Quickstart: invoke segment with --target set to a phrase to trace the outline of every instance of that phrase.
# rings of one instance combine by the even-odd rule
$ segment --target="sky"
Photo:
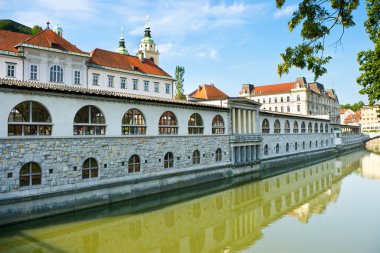
[[[160,53],[159,66],[174,77],[175,66],[185,66],[184,89],[187,95],[200,85],[212,83],[230,96],[237,96],[243,84],[249,83],[256,86],[294,81],[297,77],[304,76],[309,83],[314,80],[314,75],[306,70],[294,69],[280,78],[276,71],[277,64],[281,63],[280,54],[289,46],[293,46],[300,42],[299,29],[289,33],[287,24],[299,1],[287,0],[285,6],[280,10],[276,9],[274,0],[211,1],[201,0],[120,0],[116,1],[98,0],[67,0],[61,1],[39,0],[0,0],[0,19],[10,19],[28,26],[41,25],[44,29],[48,19],[54,26],[57,22],[63,29],[63,37],[84,51],[89,51],[98,48],[115,51],[118,46],[121,28],[123,28],[127,49],[131,55],[135,55],[143,35],[146,16],[149,16],[152,36]],[[354,14],[355,27],[345,30],[341,45],[334,44],[342,34],[340,29],[334,29],[325,44],[326,50],[325,54],[334,57],[327,66],[328,73],[317,80],[328,89],[334,89],[338,96],[340,104],[353,103],[360,101],[368,102],[367,97],[359,94],[360,87],[355,80],[360,74],[356,56],[357,52],[369,49],[373,47],[362,25],[366,18],[364,4],[361,0],[361,4]]]

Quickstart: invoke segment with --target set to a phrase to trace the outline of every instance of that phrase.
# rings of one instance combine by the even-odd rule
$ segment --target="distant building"
[[[355,113],[350,109],[341,109],[339,110],[340,116],[340,122],[341,124],[345,124],[344,122],[346,118],[350,115],[354,115]]]
[[[380,105],[378,104],[377,104],[373,106],[365,106],[361,108],[361,125],[362,131],[380,131],[380,119],[379,115]]]
[[[294,82],[260,86],[255,86],[251,84],[244,84],[240,92],[240,96],[254,100],[262,104],[260,109],[269,111],[282,112],[304,115],[329,115],[330,119],[332,123],[340,123],[339,116],[339,103],[337,95],[333,89],[325,89],[323,85],[316,82],[308,83],[304,77],[300,77]]]
[[[190,101],[213,100],[227,99],[230,96],[227,95],[212,84],[203,84],[205,85],[200,85],[197,89],[188,95],[187,98]]]

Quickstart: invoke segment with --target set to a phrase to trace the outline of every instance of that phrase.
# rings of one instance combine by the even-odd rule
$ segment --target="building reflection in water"
[[[367,150],[371,152],[366,155],[365,155],[361,161],[361,165],[359,169],[360,173],[365,177],[367,178],[376,179],[380,180],[380,139],[376,139],[369,141],[366,145]]]
[[[99,213],[92,214],[81,221],[70,222],[64,221],[56,225],[52,225],[52,221],[46,220],[47,225],[41,225],[24,229],[20,226],[9,230],[8,235],[0,235],[0,252],[43,252],[47,251],[64,252],[153,252],[157,253],[176,252],[235,252],[249,247],[262,237],[262,229],[285,215],[295,216],[300,222],[307,223],[313,214],[319,214],[324,211],[329,203],[336,201],[340,193],[341,179],[359,167],[363,153],[354,153],[349,155],[269,178],[239,186],[213,194],[149,211],[112,215],[107,212],[103,216],[100,209],[96,209]]]

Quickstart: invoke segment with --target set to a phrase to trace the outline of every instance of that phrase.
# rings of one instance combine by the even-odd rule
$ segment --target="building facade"
[[[377,103],[377,105],[371,106],[365,106],[361,108],[361,125],[362,131],[371,132],[379,132],[380,130],[380,119],[379,115],[380,115],[379,109],[380,111],[380,107]]]
[[[48,28],[33,36],[9,31],[0,30],[0,67],[0,78],[6,78],[79,87],[83,87],[157,97],[168,98],[173,98],[173,78],[158,66],[159,54],[151,37],[149,24],[147,23],[144,37],[140,44],[141,49],[136,56],[129,55],[125,47],[124,35],[122,31],[117,51],[113,52],[96,48],[89,53],[83,51],[68,41],[63,36],[63,30],[58,25],[52,29]]]
[[[307,83],[306,79],[302,77],[303,78],[297,78],[295,82],[284,83],[271,85],[257,86],[249,84],[244,84],[240,92],[240,96],[248,98],[262,104],[260,109],[268,111],[291,113],[301,115],[329,115],[330,119],[332,123],[339,123],[339,103],[337,95],[333,89],[325,89],[323,85],[317,82]]]

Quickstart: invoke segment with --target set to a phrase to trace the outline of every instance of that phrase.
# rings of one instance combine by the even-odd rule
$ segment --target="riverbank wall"
[[[362,144],[353,144],[346,147],[330,148],[266,159],[251,163],[235,165],[226,162],[209,166],[204,165],[199,167],[177,170],[161,171],[157,173],[147,173],[138,177],[109,180],[105,183],[99,184],[91,184],[74,187],[73,185],[67,184],[59,190],[47,192],[25,192],[16,196],[11,192],[8,197],[1,193],[0,204],[0,225],[18,222],[65,213],[83,209],[142,197],[185,188],[211,182],[216,182],[231,178],[244,178],[244,180],[256,180],[260,178],[260,173],[270,168],[274,171],[279,171],[274,174],[280,174],[282,168],[299,166],[318,161],[326,160],[334,157],[340,153],[353,151],[362,147]]]

